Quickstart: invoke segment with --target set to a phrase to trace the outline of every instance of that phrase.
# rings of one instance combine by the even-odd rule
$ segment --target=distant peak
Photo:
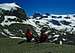
[[[22,8],[20,6],[15,3],[2,3],[1,5],[0,3],[0,8],[7,10],[11,10],[11,8],[15,9],[16,11],[16,6],[18,8]]]
[[[22,8],[15,3],[3,3],[1,4],[0,5],[1,6],[8,6],[13,7],[17,7]]]

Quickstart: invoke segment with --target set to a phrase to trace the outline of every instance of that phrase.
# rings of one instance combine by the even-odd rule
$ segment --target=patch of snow
[[[7,25],[11,25],[12,23],[16,23],[16,21],[12,21],[11,23],[8,19],[8,18],[13,19],[18,17],[15,16],[4,16],[4,22],[3,20],[1,24],[2,26]],[[6,23],[6,21],[7,21],[7,22]]]
[[[54,41],[59,40],[57,39],[59,38],[55,38],[55,39],[52,40]]]
[[[25,36],[24,38],[20,37],[11,37],[11,36],[8,38],[17,39],[22,39],[26,40]]]
[[[67,40],[63,38],[63,41],[65,41]]]
[[[1,32],[0,32],[2,35],[7,36],[5,33]]]
[[[8,29],[4,29],[4,31],[8,34],[12,36],[13,36],[15,35],[11,34],[10,30],[9,32]]]
[[[55,35],[52,37],[59,37],[61,35]]]

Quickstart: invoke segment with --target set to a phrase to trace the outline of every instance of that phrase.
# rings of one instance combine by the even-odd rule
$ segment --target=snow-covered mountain
[[[36,26],[37,30],[36,30],[38,33],[38,35],[43,27],[43,30],[45,26],[46,27],[50,29],[48,31],[46,28],[45,32],[49,32],[50,34],[49,35],[51,36],[47,37],[51,39],[49,40],[53,40],[50,42],[60,42],[61,45],[62,43],[62,41],[69,41],[66,43],[73,43],[74,45],[75,35],[74,37],[75,33],[75,14],[70,14],[62,15],[50,14],[46,13],[46,14],[35,13],[32,17],[31,15],[29,20],[31,23],[35,23],[37,27]],[[50,30],[52,31],[49,31]]]
[[[1,35],[6,36],[16,36],[16,33],[18,33],[14,30],[20,31],[18,30],[22,31],[17,27],[21,27],[19,26],[17,26],[19,23],[19,25],[27,23],[25,21],[27,17],[25,12],[21,7],[14,3],[2,3],[4,4],[0,4],[0,37]],[[12,25],[16,25],[16,26],[14,26]]]
[[[49,15],[48,13],[47,14],[43,14],[41,15],[40,13],[36,13],[36,14],[34,14],[33,16],[30,16],[31,19],[30,19],[32,21],[33,20],[33,22],[38,22],[38,24],[42,25],[45,24],[48,25],[50,28],[54,28],[58,30],[63,29],[65,30],[67,28],[68,31],[70,31],[71,29],[74,29],[72,31],[75,31],[75,14],[57,15],[56,14],[51,14]],[[48,15],[47,15],[48,14]]]
[[[28,18],[25,12],[21,7],[14,3],[3,3],[5,4],[0,4],[0,37],[2,35],[3,36],[7,36],[5,37],[9,36],[7,37],[14,36],[23,36],[25,31],[26,31],[27,28],[30,28],[34,33],[34,35],[40,35],[41,30],[42,31],[46,31],[45,32],[49,33],[49,37],[47,38],[52,39],[49,41],[53,40],[51,41],[55,41],[59,39],[61,39],[59,38],[63,35],[62,39],[65,41],[66,40],[70,41],[69,40],[69,38],[72,38],[73,41],[74,37],[73,35],[75,35],[75,14],[71,14],[61,15],[51,14],[47,13],[43,14],[39,13],[35,13],[31,16],[28,16]],[[71,35],[73,36],[70,36]],[[67,38],[64,38],[65,37]]]
[[[61,29],[65,30],[67,27],[67,31],[71,31],[71,30],[74,31],[75,31],[75,14],[71,14],[61,15],[51,14],[47,13],[43,14],[38,13],[34,13],[33,16],[31,16],[27,18],[25,13],[23,9],[19,6],[14,3],[3,3],[5,4],[0,4],[0,18],[1,16],[0,20],[0,24],[3,26],[7,25],[8,26],[12,24],[13,23],[19,23],[20,22],[24,24],[27,23],[25,24],[29,24],[35,27],[37,32],[40,32],[41,28],[40,26],[41,26],[45,25],[46,27],[46,25],[50,27],[50,28],[54,28],[58,30],[62,30]],[[24,20],[27,19],[27,21]],[[8,11],[7,12],[7,10],[8,10]],[[29,18],[29,19],[28,20],[28,18]],[[73,29],[74,30],[72,30],[72,29]]]

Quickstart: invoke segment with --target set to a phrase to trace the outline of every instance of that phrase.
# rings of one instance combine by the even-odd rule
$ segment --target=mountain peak
[[[10,10],[11,8],[16,9],[16,7],[21,8],[20,6],[19,6],[15,3],[2,3],[1,5],[0,3],[0,8],[7,10]]]

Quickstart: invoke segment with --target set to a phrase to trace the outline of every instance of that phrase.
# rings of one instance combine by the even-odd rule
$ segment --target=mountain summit
[[[18,8],[22,8],[15,3],[2,3],[4,4],[0,4],[0,8],[7,10],[11,10],[11,8],[15,9],[16,11],[16,6]]]

